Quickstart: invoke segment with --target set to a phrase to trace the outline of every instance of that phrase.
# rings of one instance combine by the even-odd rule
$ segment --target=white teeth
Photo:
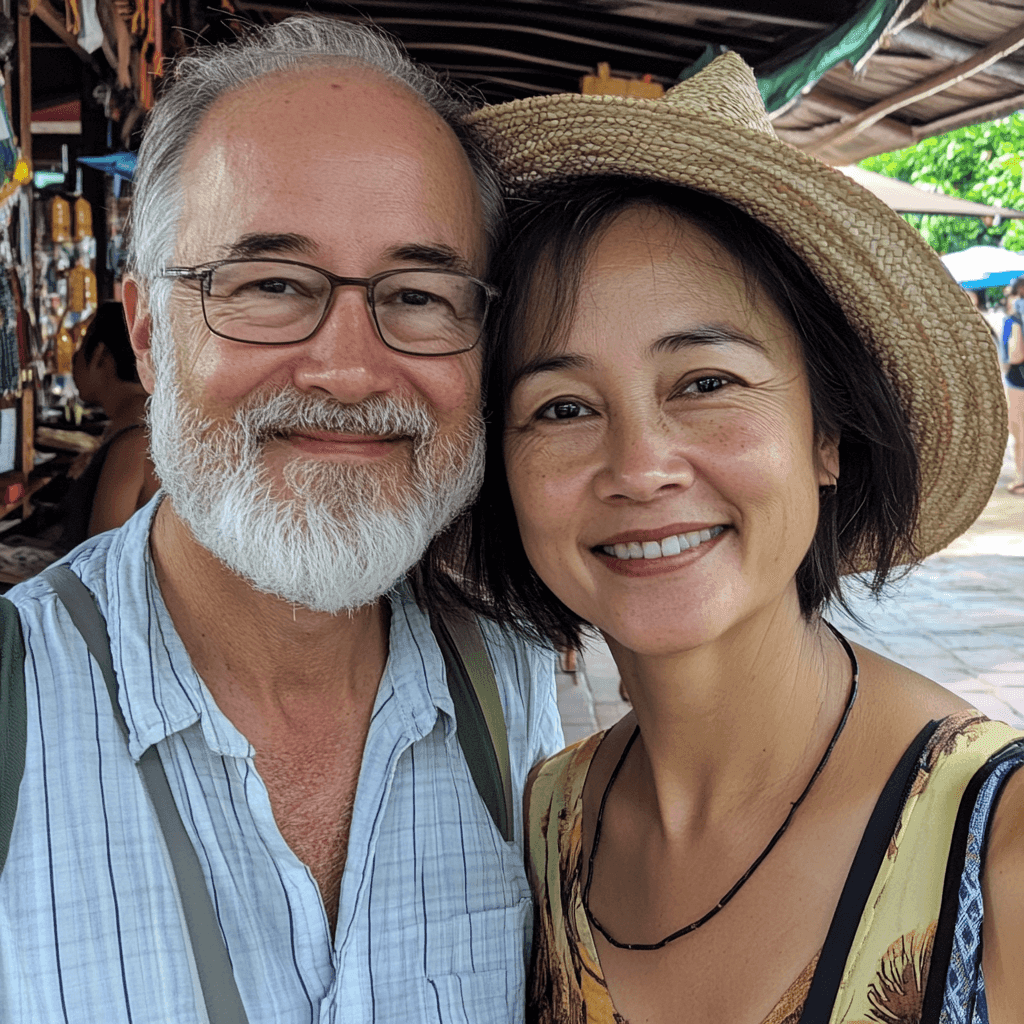
[[[600,550],[621,560],[636,559],[655,559],[674,555],[717,537],[725,529],[724,525],[667,537],[660,541],[619,543],[612,546],[605,546]]]

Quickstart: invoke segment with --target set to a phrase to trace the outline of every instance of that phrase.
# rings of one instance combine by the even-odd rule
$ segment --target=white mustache
[[[416,449],[431,440],[437,432],[437,422],[426,408],[415,403],[384,396],[375,396],[357,404],[348,404],[291,390],[275,391],[269,396],[257,394],[235,411],[234,420],[244,432],[246,443],[257,446],[270,439],[298,431],[320,431],[353,434],[410,437],[415,443]]]

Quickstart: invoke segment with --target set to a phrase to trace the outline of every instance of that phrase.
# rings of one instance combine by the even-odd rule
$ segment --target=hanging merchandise
[[[92,207],[81,195],[71,200],[57,193],[46,203],[38,204],[43,222],[36,234],[37,306],[41,349],[46,372],[70,379],[73,356],[80,339],[80,326],[89,319],[98,305],[98,290],[95,269],[96,240],[93,235]]]
[[[60,374],[71,374],[73,370],[73,359],[75,352],[75,340],[70,330],[63,325],[57,333],[55,345],[55,373]]]
[[[18,160],[18,154],[14,142],[10,119],[4,100],[3,77],[0,74],[0,186],[13,179]]]
[[[68,274],[67,293],[67,314],[86,314],[98,306],[96,273],[87,265],[79,264],[71,269]]]
[[[75,242],[81,242],[86,238],[92,238],[94,234],[92,223],[92,212],[91,205],[80,195],[76,200],[74,206],[74,238]]]
[[[21,381],[22,360],[19,343],[20,320],[23,312],[20,304],[16,279],[13,272],[14,250],[10,235],[17,208],[14,196],[0,204],[0,277],[0,392],[5,394],[18,391]]]
[[[50,232],[52,242],[56,244],[71,241],[71,208],[69,202],[61,196],[55,196],[51,203]]]

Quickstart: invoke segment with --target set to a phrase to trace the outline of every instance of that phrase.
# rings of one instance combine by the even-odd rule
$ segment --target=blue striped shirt
[[[19,607],[26,647],[28,730],[26,765],[7,864],[0,879],[0,1020],[7,1024],[191,1024],[206,1020],[161,835],[133,761],[156,743],[184,823],[199,856],[250,1024],[364,1024],[368,1022],[483,1024],[523,1019],[524,970],[533,916],[522,857],[522,820],[517,807],[514,843],[503,842],[477,792],[456,739],[442,659],[425,616],[401,588],[393,594],[389,658],[373,710],[353,811],[336,931],[332,938],[315,879],[281,838],[249,742],[222,713],[193,668],[161,598],[149,552],[149,529],[158,498],[119,530],[94,538],[66,559],[96,596],[107,620],[130,740],[127,746],[116,725],[101,675],[52,590],[39,578],[19,585],[7,595]],[[550,653],[521,644],[484,625],[508,724],[513,784],[520,793],[530,766],[562,745]]]

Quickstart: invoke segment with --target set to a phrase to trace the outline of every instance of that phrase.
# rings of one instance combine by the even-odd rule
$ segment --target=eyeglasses
[[[314,266],[290,260],[229,259],[191,267],[165,267],[162,277],[199,280],[204,319],[211,332],[226,339],[250,344],[279,345],[303,342],[316,333],[325,318],[335,288],[342,286],[365,287],[368,306],[381,341],[392,350],[413,355],[442,356],[459,354],[473,349],[482,335],[490,302],[500,294],[493,286],[457,271],[440,269],[391,270],[367,278],[343,277]]]

